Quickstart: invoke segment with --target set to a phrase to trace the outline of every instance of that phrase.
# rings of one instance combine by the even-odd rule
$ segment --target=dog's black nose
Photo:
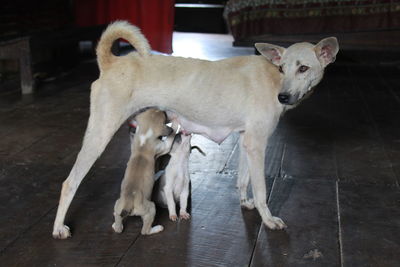
[[[284,104],[288,104],[290,98],[290,94],[284,93],[282,93],[278,95],[278,99],[280,103]]]

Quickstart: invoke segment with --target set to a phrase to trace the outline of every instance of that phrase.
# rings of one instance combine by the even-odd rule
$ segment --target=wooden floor
[[[111,230],[113,206],[118,197],[120,184],[129,152],[129,140],[126,126],[122,127],[81,185],[68,213],[66,223],[72,228],[73,237],[67,240],[53,240],[51,233],[62,181],[66,178],[79,150],[89,113],[89,86],[98,74],[94,60],[85,62],[70,72],[60,76],[54,81],[40,84],[37,94],[31,98],[22,98],[13,91],[0,90],[0,266],[264,266],[400,266],[400,70],[398,66],[374,66],[349,64],[338,55],[338,61],[327,69],[325,77],[312,97],[284,116],[267,146],[266,175],[269,191],[269,204],[274,215],[281,217],[289,227],[284,231],[271,231],[264,227],[257,212],[241,210],[235,185],[238,159],[238,137],[234,134],[219,146],[201,137],[194,137],[194,143],[202,147],[207,157],[193,151],[190,168],[192,181],[190,221],[169,222],[167,210],[157,209],[156,222],[165,226],[163,233],[152,236],[140,236],[141,220],[137,217],[128,218],[123,234],[116,234]],[[175,54],[217,59],[229,56],[253,53],[252,49],[231,48],[231,38],[227,36],[176,34]]]

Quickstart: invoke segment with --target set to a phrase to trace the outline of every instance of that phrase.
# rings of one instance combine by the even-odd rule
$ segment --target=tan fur
[[[136,28],[123,22],[113,24],[106,30],[98,47],[98,59],[101,71],[100,77],[91,86],[91,112],[82,148],[68,178],[64,181],[53,231],[54,238],[67,238],[71,233],[64,223],[65,215],[79,184],[120,126],[128,117],[139,112],[145,108],[154,107],[167,111],[168,117],[177,121],[187,133],[201,134],[220,144],[232,132],[240,132],[241,147],[238,183],[243,206],[250,208],[256,207],[260,214],[264,223],[271,229],[281,229],[286,226],[280,218],[272,216],[266,202],[267,196],[264,173],[264,160],[268,137],[272,134],[280,117],[289,106],[282,104],[283,97],[290,100],[287,104],[294,105],[300,102],[303,98],[322,78],[325,66],[333,61],[338,49],[336,38],[326,38],[316,45],[305,43],[294,44],[287,49],[267,44],[258,44],[257,49],[264,55],[236,57],[213,62],[203,60],[156,55],[148,55],[144,51],[146,44]],[[134,52],[122,57],[115,57],[110,53],[111,42],[120,37],[130,40],[140,53]],[[309,64],[309,71],[299,74],[297,62]],[[247,198],[247,186],[251,180],[254,202]],[[276,57],[270,59],[271,49]],[[283,73],[279,72],[278,67],[284,69]]]
[[[124,217],[137,215],[142,217],[143,225],[141,233],[147,235],[158,233],[164,229],[161,225],[151,227],[156,211],[154,203],[150,200],[154,182],[154,178],[155,158],[169,152],[175,135],[170,135],[165,141],[161,141],[158,137],[168,135],[171,133],[165,125],[166,121],[165,113],[158,110],[150,109],[138,115],[136,119],[138,125],[135,137],[131,141],[131,156],[128,162],[123,181],[122,180],[120,198],[115,202],[114,213],[115,221],[112,226],[115,232],[121,233],[123,229],[122,221]]]

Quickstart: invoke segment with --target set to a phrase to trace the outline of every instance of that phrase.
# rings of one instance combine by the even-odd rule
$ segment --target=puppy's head
[[[150,142],[155,143],[155,141],[160,140],[164,137],[171,135],[174,130],[166,125],[167,119],[166,114],[162,111],[154,109],[149,109],[137,115],[136,118],[137,125],[135,136],[138,136],[141,146],[145,144],[146,142]]]
[[[189,153],[190,151],[191,135],[183,134],[184,133],[180,133],[175,136],[172,148],[170,153]]]
[[[282,78],[282,87],[278,97],[279,103],[286,105],[293,105],[298,103],[307,96],[311,94],[313,89],[321,80],[323,76],[325,67],[329,64],[334,62],[339,49],[338,43],[336,37],[330,37],[320,41],[316,46],[310,43],[297,43],[287,48],[265,43],[256,43],[255,45],[257,50],[272,63],[277,66]]]

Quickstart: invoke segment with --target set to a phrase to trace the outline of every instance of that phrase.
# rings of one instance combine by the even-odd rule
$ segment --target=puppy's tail
[[[196,146],[191,146],[191,151],[194,149],[198,150],[198,152],[202,154],[204,156],[206,156],[206,154],[200,147]]]
[[[142,195],[140,191],[136,192],[132,192],[126,191],[122,193],[122,197],[121,200],[122,200],[120,208],[121,209],[120,216],[124,218],[127,217],[138,204],[137,202],[142,198]]]
[[[137,51],[141,56],[145,57],[150,55],[151,48],[147,40],[137,27],[131,24],[126,21],[116,21],[111,23],[103,33],[101,37],[96,50],[98,63],[100,70],[107,68],[117,58],[111,52],[111,48],[114,41],[120,38],[127,40]]]

